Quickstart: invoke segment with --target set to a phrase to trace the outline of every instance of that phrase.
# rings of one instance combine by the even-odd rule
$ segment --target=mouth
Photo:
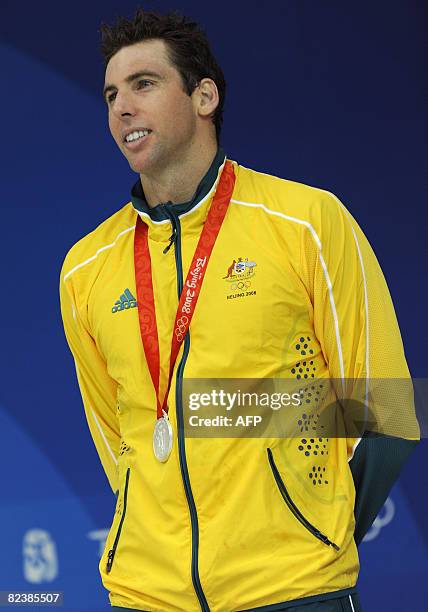
[[[137,149],[147,138],[151,134],[152,130],[148,129],[141,130],[135,130],[129,133],[124,137],[123,142],[126,148],[133,150]]]

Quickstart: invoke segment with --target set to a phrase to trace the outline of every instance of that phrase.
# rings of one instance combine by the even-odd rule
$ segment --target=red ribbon
[[[235,176],[232,163],[227,161],[222,172],[218,186],[195,251],[181,294],[176,314],[171,346],[169,377],[166,392],[162,404],[159,397],[160,361],[158,331],[157,327],[150,255],[148,241],[148,226],[143,222],[138,214],[134,240],[134,259],[139,322],[142,342],[157,399],[157,419],[161,418],[164,410],[168,414],[167,399],[171,384],[174,367],[181,345],[189,328],[198,299],[209,260],[229,204],[235,184]]]

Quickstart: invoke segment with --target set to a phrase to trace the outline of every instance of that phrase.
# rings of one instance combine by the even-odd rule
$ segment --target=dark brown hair
[[[190,96],[200,81],[204,78],[210,78],[216,83],[219,94],[219,104],[211,117],[216,129],[218,143],[222,124],[226,85],[223,73],[212,53],[206,36],[198,24],[177,13],[171,13],[163,15],[153,12],[149,12],[139,9],[131,20],[120,16],[114,25],[101,24],[101,50],[106,67],[110,59],[122,48],[146,40],[156,39],[163,40],[166,44],[170,61],[181,75],[184,91]]]

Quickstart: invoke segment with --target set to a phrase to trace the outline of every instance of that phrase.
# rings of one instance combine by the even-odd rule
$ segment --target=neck
[[[171,203],[183,203],[191,200],[200,182],[208,170],[217,152],[217,145],[215,141],[211,141],[188,153],[188,155],[177,155],[175,160],[164,168],[155,172],[146,174],[140,174],[140,178],[146,200],[151,209],[159,203],[173,202]]]

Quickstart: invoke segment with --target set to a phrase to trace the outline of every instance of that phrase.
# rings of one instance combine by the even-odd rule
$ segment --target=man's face
[[[105,76],[105,98],[108,105],[109,126],[111,133],[119,148],[127,159],[132,169],[140,174],[151,173],[163,170],[173,161],[185,154],[194,137],[196,129],[197,111],[194,99],[185,92],[180,74],[169,60],[165,43],[160,40],[150,40],[124,47],[113,56],[107,66]],[[133,140],[128,142],[130,133]]]

